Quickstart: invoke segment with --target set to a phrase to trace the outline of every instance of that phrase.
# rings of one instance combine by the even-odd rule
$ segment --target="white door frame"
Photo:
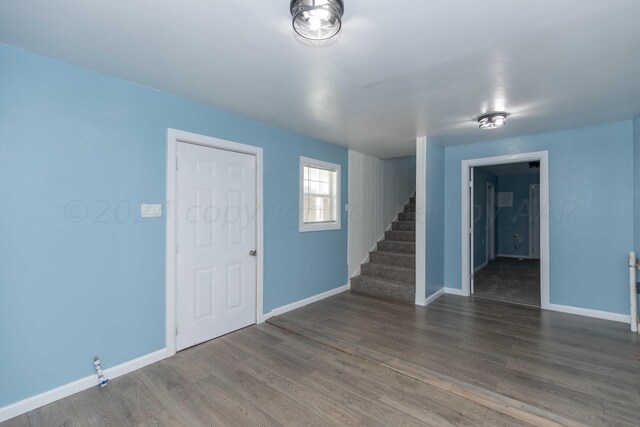
[[[487,219],[486,254],[486,261],[487,263],[495,258],[495,188],[495,184],[487,181],[487,207],[486,205]],[[488,196],[491,194],[491,197]],[[491,191],[489,190],[491,187]]]
[[[178,143],[183,142],[246,154],[254,155],[256,159],[256,205],[257,209],[256,220],[257,275],[256,280],[257,289],[256,302],[256,323],[264,323],[263,304],[263,166],[263,148],[252,146],[169,128],[167,135],[166,206],[166,273],[165,277],[166,293],[166,327],[165,332],[167,353],[169,357],[176,353],[176,269],[177,262],[176,241],[177,218],[175,203],[177,199],[177,149]]]
[[[535,234],[532,226],[533,224],[534,213],[533,210],[533,188],[541,186],[538,184],[530,184],[529,187],[529,257],[533,259],[534,239]]]
[[[470,179],[470,168],[493,165],[536,161],[540,161],[540,249],[541,281],[541,306],[544,310],[550,307],[550,289],[549,272],[550,260],[549,237],[550,222],[549,213],[549,172],[548,151],[534,152],[465,160],[461,161],[461,208],[461,237],[461,248],[462,260],[461,264],[462,278],[462,295],[470,296],[471,267],[470,262],[470,213],[469,198],[471,189],[469,185]]]

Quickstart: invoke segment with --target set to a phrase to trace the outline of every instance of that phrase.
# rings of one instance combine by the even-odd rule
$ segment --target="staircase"
[[[398,221],[394,221],[390,230],[385,232],[384,239],[377,243],[377,249],[369,254],[369,262],[361,265],[361,275],[351,279],[351,288],[352,292],[383,298],[413,303],[415,302],[415,243],[416,217],[415,192],[402,212],[398,216]]]

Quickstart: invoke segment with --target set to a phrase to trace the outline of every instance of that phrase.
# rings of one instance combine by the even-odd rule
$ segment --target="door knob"
[[[257,251],[255,250],[253,250],[249,252],[250,257],[251,256],[255,256],[253,257],[257,256]]]

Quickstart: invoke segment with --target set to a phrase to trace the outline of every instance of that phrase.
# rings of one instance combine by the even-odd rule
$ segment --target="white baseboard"
[[[433,302],[445,293],[445,289],[443,288],[442,288],[432,295],[426,298],[425,301],[424,306],[427,306]]]
[[[545,309],[553,311],[594,318],[613,321],[630,324],[630,315],[621,314],[595,310],[563,305],[553,304],[549,304]]]
[[[445,294],[449,294],[461,296],[464,296],[462,289],[446,287],[444,289]]]
[[[8,420],[33,410],[87,389],[98,385],[98,376],[94,374],[69,383],[48,391],[1,408],[0,409],[0,422]],[[110,379],[116,378],[136,370],[164,359],[167,357],[167,350],[163,349],[138,358],[104,370],[105,376]]]
[[[546,307],[544,309],[552,311],[560,312],[588,317],[630,324],[630,315],[621,314],[595,310],[563,305],[554,304],[550,304]],[[464,296],[461,289],[445,287],[444,292],[453,295]]]
[[[474,269],[474,273],[475,273],[481,270],[487,266],[488,265],[488,261],[484,263]]]
[[[351,286],[349,282],[348,284],[302,300],[293,303],[274,309],[269,313],[264,314],[263,317],[265,321],[272,317],[284,314],[288,312],[305,306],[310,304],[349,290]]]
[[[504,258],[523,259],[540,259],[538,258],[534,258],[527,255],[513,255],[500,254],[496,255],[496,258]]]

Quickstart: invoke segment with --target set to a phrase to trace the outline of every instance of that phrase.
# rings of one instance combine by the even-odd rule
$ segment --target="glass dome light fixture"
[[[297,34],[304,38],[312,40],[325,40],[335,36],[341,29],[341,21],[344,11],[344,5],[343,0],[292,0],[290,4],[290,10],[292,17],[293,27]]]
[[[506,120],[509,114],[505,112],[494,112],[487,114],[483,115],[478,118],[479,128],[483,130],[488,130],[500,128],[506,124]]]

